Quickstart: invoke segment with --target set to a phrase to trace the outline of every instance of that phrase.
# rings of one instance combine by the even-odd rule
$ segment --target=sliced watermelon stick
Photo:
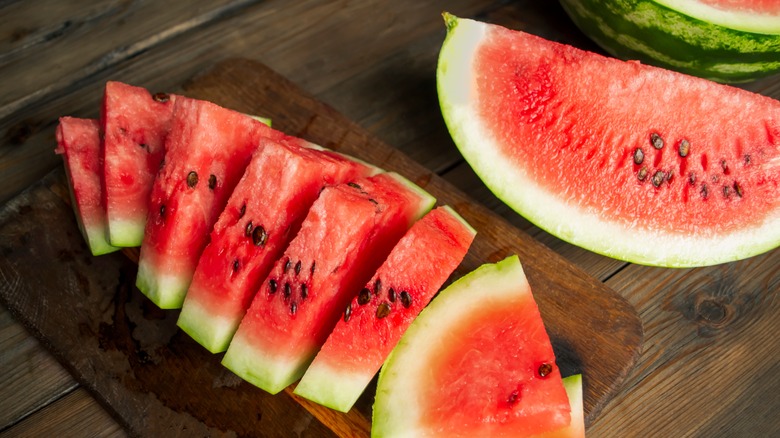
[[[453,283],[438,295],[411,325],[389,357],[380,372],[373,411],[372,436],[533,436],[559,430],[571,424],[571,410],[551,344],[518,257],[512,256],[498,263],[485,265]]]
[[[176,100],[171,130],[167,139],[165,161],[156,178],[151,195],[149,213],[139,260],[139,268],[136,283],[139,289],[161,308],[168,309],[181,307],[201,253],[206,245],[212,228],[262,138],[283,139],[285,135],[248,116],[207,102],[179,96]]]
[[[381,264],[393,247],[414,222],[433,206],[436,199],[396,174],[380,174],[375,176],[325,188],[308,213],[299,231],[262,285],[240,325],[223,359],[223,364],[244,379],[270,393],[276,393],[300,378],[351,300]]]
[[[106,236],[106,216],[102,200],[101,172],[103,168],[100,157],[99,124],[97,120],[68,117],[61,117],[56,131],[57,147],[54,152],[63,156],[73,206],[79,228],[93,255],[98,255],[112,252],[118,249],[108,243]]]
[[[177,325],[213,353],[225,351],[255,292],[298,229],[309,208],[324,186],[355,179],[373,173],[374,169],[333,152],[303,146],[303,141],[291,141],[275,142],[268,140],[255,155],[212,231],[210,241],[201,256],[183,305]]]
[[[475,236],[476,231],[449,207],[439,207],[429,213],[414,225],[399,242],[376,273],[349,305],[349,318],[341,318],[296,388],[294,393],[342,412],[347,412],[355,403],[409,325],[440,288],[462,260]]]
[[[583,398],[582,375],[576,374],[562,379],[563,385],[566,391],[571,411],[571,420],[568,426],[558,430],[542,434],[535,438],[585,438],[585,430]]]
[[[164,143],[170,129],[173,109],[176,96],[162,93],[152,94],[144,88],[128,85],[120,82],[108,81],[106,85],[102,104],[101,123],[104,134],[104,192],[108,225],[109,239],[113,245],[125,247],[140,246],[143,239],[150,194],[154,180],[164,156]]]

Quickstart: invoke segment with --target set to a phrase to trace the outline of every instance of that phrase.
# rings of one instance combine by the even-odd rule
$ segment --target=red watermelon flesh
[[[212,228],[262,138],[282,139],[283,134],[246,115],[207,102],[179,96],[176,100],[171,130],[167,138],[164,163],[155,180],[150,199],[147,223],[139,260],[139,269],[136,283],[139,289],[161,308],[168,309],[181,307],[201,253],[206,245]]]
[[[223,360],[223,364],[244,379],[270,393],[277,393],[300,377],[343,313],[347,304],[372,275],[412,223],[432,207],[435,200],[411,183],[394,174],[380,174],[324,189],[309,211],[299,231],[265,280],[240,324]]]
[[[495,264],[485,265],[456,281],[439,294],[411,325],[389,357],[379,376],[373,414],[372,436],[435,436],[458,437],[494,436],[534,436],[569,429],[572,437],[582,428],[571,428],[571,409],[551,344],[521,265],[516,255]]]
[[[294,393],[345,413],[352,407],[383,363],[406,329],[461,262],[475,236],[475,231],[449,207],[438,207],[414,224],[394,248],[386,260],[360,292],[348,305],[350,310],[337,324],[296,388]]]
[[[178,325],[211,352],[224,351],[258,288],[290,240],[296,233],[308,210],[324,186],[356,179],[374,172],[372,168],[334,152],[302,146],[303,141],[292,140],[277,142],[265,140],[263,146],[255,154],[211,233],[210,242],[203,251],[184,302]]]
[[[727,11],[742,11],[758,13],[769,15],[775,15],[780,16],[780,3],[776,0],[697,0],[700,2],[720,10]]]
[[[102,200],[101,172],[103,167],[101,162],[100,153],[99,124],[97,120],[68,117],[61,117],[56,131],[57,147],[54,152],[63,156],[74,210],[79,227],[93,255],[100,255],[118,250],[107,241],[106,226],[106,215]]]
[[[152,94],[143,88],[109,80],[106,84],[102,106],[101,123],[104,134],[104,192],[110,242],[114,245],[125,247],[141,246],[151,190],[156,175],[164,156],[164,145],[170,126],[176,96],[162,93]]]

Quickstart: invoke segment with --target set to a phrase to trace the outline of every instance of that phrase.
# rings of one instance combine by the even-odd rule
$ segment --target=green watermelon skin
[[[108,242],[107,235],[107,223],[102,191],[101,175],[103,167],[101,160],[99,132],[99,125],[98,120],[69,117],[61,117],[56,132],[57,146],[54,152],[63,156],[72,204],[79,228],[93,255],[101,255],[119,250]]]
[[[109,239],[114,246],[136,247],[142,244],[148,210],[149,198],[156,175],[164,156],[166,138],[169,131],[176,96],[162,93],[152,94],[144,88],[109,80],[105,87],[101,112],[101,128],[103,132],[103,148],[104,166],[103,181]]]
[[[200,258],[178,320],[178,326],[213,353],[225,351],[255,292],[298,229],[309,208],[323,187],[369,175],[374,169],[339,154],[306,144],[303,140],[290,139],[278,142],[265,140],[254,156],[211,233],[210,241]]]
[[[611,54],[625,60],[637,60],[654,65],[721,82],[745,82],[780,72],[780,17],[778,9],[771,13],[756,12],[754,17],[748,16],[719,23],[716,16],[707,21],[707,10],[697,15],[690,15],[698,11],[680,11],[672,7],[686,7],[686,2],[642,0],[560,0],[561,4],[577,26],[592,39]],[[730,8],[739,9],[735,3]]]
[[[241,378],[272,394],[277,393],[301,377],[343,313],[346,306],[376,270],[411,224],[433,207],[435,199],[398,175],[382,173],[324,189],[307,214],[299,231],[272,269],[254,298],[228,348],[222,363]]]
[[[176,309],[181,308],[200,256],[207,243],[212,228],[263,137],[279,140],[285,138],[283,134],[246,115],[200,100],[180,97],[176,100],[171,130],[167,138],[164,163],[156,177],[151,194],[146,228],[140,254],[136,286],[161,309]]]
[[[484,265],[457,280],[437,295],[410,326],[390,355],[380,372],[373,411],[372,436],[436,436],[459,437],[488,436],[537,436],[562,430],[571,424],[571,406],[555,358],[551,344],[518,257],[511,256],[497,263]]]
[[[484,183],[509,206],[541,228],[570,243],[613,258],[648,265],[674,267],[703,266],[744,259],[780,246],[780,101],[698,78],[634,62],[625,62],[494,25],[447,16],[448,33],[440,54],[437,77],[441,110],[455,144]]]
[[[461,262],[474,238],[476,231],[448,206],[434,209],[413,225],[395,247],[382,265],[350,304],[350,318],[341,318],[295,389],[296,394],[342,412],[349,411],[370,382],[406,329]]]

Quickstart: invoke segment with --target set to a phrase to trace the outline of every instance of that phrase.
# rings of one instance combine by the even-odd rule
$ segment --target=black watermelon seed
[[[368,201],[376,205],[380,204],[375,199],[371,198],[369,198]]]
[[[274,279],[270,279],[268,285],[269,283],[269,292],[270,294],[274,294],[277,290],[278,288],[278,284],[276,280]]]
[[[252,239],[255,246],[264,246],[266,242],[267,238],[267,234],[263,226],[256,226],[252,232]]]
[[[549,363],[544,363],[539,366],[538,373],[540,377],[545,377],[552,373],[553,369],[552,365]]]
[[[396,300],[396,294],[395,290],[391,287],[388,291],[388,298],[391,302],[395,302]]]
[[[737,182],[735,181],[733,185],[734,190],[737,196],[741,198],[743,195],[743,193],[741,185]]]
[[[728,164],[727,164],[726,160],[721,160],[721,167],[724,173],[724,174],[728,175],[730,173]]]
[[[707,199],[708,197],[708,188],[706,184],[704,183],[703,183],[700,190],[700,193],[703,199]]]
[[[166,208],[164,204],[160,206],[159,214],[160,212],[160,217],[165,217],[165,214]]]
[[[284,265],[283,269],[283,273],[286,274],[292,266],[291,260],[288,258]]]
[[[253,229],[253,225],[252,221],[249,221],[245,229],[245,236],[247,237],[251,237],[252,235]]]
[[[371,293],[369,289],[367,288],[363,288],[359,293],[357,301],[359,305],[364,305],[369,303],[371,298]]]
[[[302,283],[300,288],[301,292],[301,299],[306,299],[308,296],[308,286],[304,283]]]
[[[348,182],[347,185],[351,187],[355,188],[359,190],[362,190],[362,187],[358,184],[354,182]]]
[[[380,319],[387,317],[390,313],[392,309],[389,303],[385,302],[383,302],[377,307],[376,316],[379,320]]]
[[[744,157],[744,163],[745,165],[749,165],[751,162],[751,156],[749,154],[745,154]]]
[[[284,285],[284,289],[283,292],[284,298],[289,298],[291,295],[291,288],[290,284],[286,282]]]
[[[313,261],[311,265],[310,271],[311,275],[314,275],[315,271],[316,263],[316,261]]]
[[[374,285],[374,293],[378,295],[381,291],[382,285],[381,279],[377,278]]]
[[[678,152],[681,158],[682,157],[687,157],[690,151],[690,143],[687,139],[683,139],[680,143],[678,148]]]
[[[148,145],[144,143],[140,143],[137,145],[143,149],[147,149],[148,147]]]
[[[294,271],[296,275],[300,274],[301,269],[302,265],[300,260],[295,264]]]
[[[652,133],[650,139],[650,141],[653,147],[659,150],[663,148],[664,144],[664,140],[663,139],[660,135],[656,133]]]
[[[348,322],[351,316],[351,304],[348,304],[344,312],[344,314],[343,318],[344,322]]]
[[[215,175],[211,174],[209,177],[208,184],[209,189],[213,190],[216,188],[217,184],[217,179]]]
[[[696,175],[692,172],[689,173],[688,181],[690,185],[695,185],[696,181]]]
[[[640,181],[644,181],[646,179],[648,172],[647,167],[643,166],[638,172],[637,177]]]
[[[652,178],[652,184],[656,187],[660,187],[660,185],[664,182],[666,174],[662,171],[656,171]]]
[[[243,217],[245,215],[246,211],[246,204],[244,203],[240,209],[239,212],[239,219]]]
[[[170,98],[169,94],[160,92],[156,93],[151,97],[156,101],[162,103],[169,102]]]
[[[238,270],[240,265],[240,263],[238,259],[234,259],[234,261],[232,267],[234,272]]]
[[[297,311],[297,304],[296,302],[292,302],[290,306],[290,311],[291,315],[295,315]]]
[[[410,294],[406,291],[402,291],[400,294],[400,300],[402,304],[405,308],[409,308],[412,304],[412,298]]]
[[[644,159],[644,154],[641,148],[636,148],[633,155],[633,160],[636,165],[642,164],[642,163]]]

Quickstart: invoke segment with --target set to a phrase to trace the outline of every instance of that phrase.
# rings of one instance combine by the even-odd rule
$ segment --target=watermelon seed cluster
[[[289,309],[290,315],[294,316],[297,312],[298,306],[298,300],[293,299],[293,286],[290,281],[284,281],[282,287],[282,292],[283,300],[289,304]],[[288,258],[283,266],[282,275],[287,275],[292,270],[295,277],[299,277],[303,269],[303,265],[301,259],[294,263]],[[268,295],[274,295],[279,289],[281,279],[273,278],[268,279]],[[299,292],[300,301],[308,299],[309,286],[305,281],[300,281]],[[314,275],[316,263],[313,261],[309,270],[310,277]],[[255,231],[262,229],[262,227],[256,227]]]

